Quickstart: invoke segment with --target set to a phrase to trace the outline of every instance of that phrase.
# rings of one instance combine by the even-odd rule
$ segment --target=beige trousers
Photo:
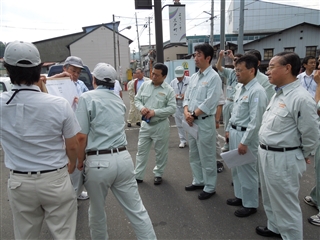
[[[43,221],[45,221],[54,239],[75,239],[75,234],[77,219],[77,205],[76,194],[70,180],[70,178],[66,166],[64,169],[42,174],[19,174],[10,172],[10,177],[8,181],[8,195],[13,216],[15,239],[38,239]]]

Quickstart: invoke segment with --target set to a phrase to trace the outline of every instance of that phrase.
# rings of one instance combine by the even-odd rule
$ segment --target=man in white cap
[[[84,93],[80,98],[78,107],[76,111],[76,115],[79,121],[81,128],[78,138],[80,147],[78,157],[78,169],[85,171],[85,186],[90,197],[89,220],[90,231],[92,239],[108,239],[106,215],[105,210],[105,199],[109,189],[113,192],[118,201],[121,205],[135,231],[137,239],[157,239],[152,224],[152,223],[139,195],[138,188],[133,171],[134,170],[132,158],[126,148],[127,143],[125,131],[124,132],[126,107],[121,98],[114,94],[113,90],[117,72],[111,65],[104,63],[99,63],[93,71],[93,80],[97,87],[95,90]]]
[[[179,66],[175,68],[175,79],[171,81],[170,85],[173,89],[175,93],[176,104],[177,106],[175,114],[174,114],[176,126],[177,126],[180,140],[179,148],[183,148],[185,147],[187,142],[186,133],[182,126],[182,121],[184,118],[184,111],[183,106],[184,94],[187,88],[189,81],[189,77],[185,76],[185,71],[183,67]]]
[[[10,175],[8,181],[8,193],[9,201],[13,215],[14,234],[16,239],[38,239],[44,221],[45,221],[54,239],[75,239],[75,234],[77,218],[77,202],[75,193],[68,175],[75,170],[78,145],[76,135],[81,129],[67,100],[41,92],[38,86],[42,64],[38,50],[33,44],[20,41],[15,41],[8,44],[4,54],[4,65],[8,72],[13,86],[12,91],[1,93],[0,98],[0,107],[1,111],[0,118],[0,139],[5,155],[5,166],[10,169]]]
[[[79,97],[80,97],[82,93],[89,91],[89,90],[84,83],[84,82],[78,79],[80,75],[81,71],[84,67],[84,65],[82,59],[78,57],[74,56],[69,56],[65,61],[63,67],[63,72],[59,74],[54,75],[53,78],[68,77],[73,81],[77,89],[78,96],[75,96],[74,103],[72,106],[73,110],[75,111],[77,107]],[[74,187],[74,188],[77,193],[79,193],[77,199],[80,200],[86,200],[89,198],[87,193],[86,191],[82,191],[83,187],[82,183],[80,183],[81,179],[81,172],[76,169],[75,170],[70,176]]]

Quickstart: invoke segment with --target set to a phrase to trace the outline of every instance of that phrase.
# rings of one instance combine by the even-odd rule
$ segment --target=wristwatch
[[[192,111],[191,115],[194,119],[198,119],[198,117],[196,116],[194,111]]]

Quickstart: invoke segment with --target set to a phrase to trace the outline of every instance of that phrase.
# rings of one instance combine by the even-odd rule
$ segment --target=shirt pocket
[[[239,104],[239,109],[238,114],[239,119],[247,119],[248,115],[250,111],[249,110],[249,99],[247,98],[243,99],[241,99],[238,104]]]
[[[289,118],[289,113],[287,109],[280,108],[276,108],[272,110],[271,110],[274,116],[272,123],[271,129],[277,132],[283,132],[283,131],[286,127],[290,125],[290,122],[291,118]]]
[[[142,103],[145,104],[147,102],[151,95],[151,93],[143,92],[141,94]]]
[[[166,94],[162,93],[157,93],[155,97],[157,101],[156,107],[157,109],[162,108],[164,108],[166,105]]]
[[[206,99],[207,95],[207,86],[205,85],[201,85],[198,89],[197,93],[196,98],[198,101],[204,101]]]

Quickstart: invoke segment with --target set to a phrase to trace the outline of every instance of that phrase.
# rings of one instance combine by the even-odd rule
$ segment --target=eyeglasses
[[[276,68],[283,66],[285,65],[279,65],[277,66],[269,66],[267,69],[267,71],[271,71]]]
[[[242,69],[235,69],[236,74],[237,73],[240,73],[244,70]]]

